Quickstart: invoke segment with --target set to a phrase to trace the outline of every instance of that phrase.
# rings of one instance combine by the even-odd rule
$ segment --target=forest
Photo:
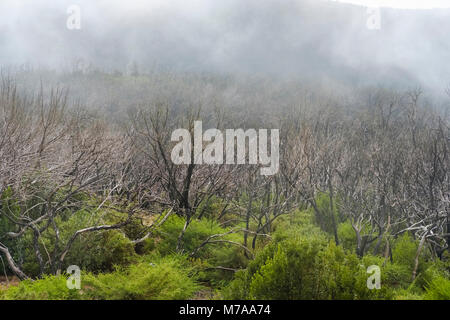
[[[419,87],[399,90],[375,85],[347,86],[337,82],[314,82],[291,78],[280,79],[264,76],[171,71],[159,69],[148,72],[107,71],[90,67],[61,71],[26,66],[15,69],[2,69],[0,88],[0,300],[50,299],[57,300],[263,299],[274,300],[450,300],[450,246],[449,114],[448,103],[434,100],[428,91]],[[261,175],[259,164],[176,164],[170,159],[175,142],[170,137],[175,129],[185,129],[193,135],[195,120],[203,122],[203,129],[279,129],[279,169],[275,175]],[[81,272],[79,289],[67,285],[70,266],[77,266]],[[368,267],[380,269],[381,284],[370,289]]]

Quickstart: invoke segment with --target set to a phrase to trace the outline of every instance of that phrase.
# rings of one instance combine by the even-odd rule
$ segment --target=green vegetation
[[[420,99],[420,91],[396,92],[379,88],[355,92],[355,99],[339,98],[320,88],[310,93],[298,83],[243,79],[204,75],[160,73],[126,77],[92,70],[89,74],[65,75],[53,80],[76,86],[76,95],[66,99],[65,91],[53,90],[27,95],[9,77],[0,80],[0,161],[0,299],[327,299],[340,300],[381,299],[448,299],[450,278],[448,196],[448,142],[449,122]],[[248,138],[231,139],[245,142],[249,158],[254,140],[250,136],[264,128],[279,128],[279,159],[270,151],[276,174],[265,176],[255,164],[175,164],[170,155],[176,145],[170,135],[177,129],[193,130],[201,119],[203,128],[246,128]],[[81,269],[81,289],[67,289],[65,272],[74,265]],[[85,107],[71,103],[84,94],[88,87],[97,88]],[[104,103],[104,109],[94,109]],[[271,138],[270,146],[277,146]]]
[[[142,262],[132,265],[125,269],[121,268],[112,273],[95,275],[90,274],[86,275],[84,281],[85,291],[83,298],[98,299],[105,299],[126,300],[135,299],[142,300],[149,299],[154,300],[173,299],[178,300],[191,298],[199,288],[193,270],[180,258],[169,256],[152,260],[154,262]]]
[[[68,289],[66,282],[68,280],[63,276],[48,276],[35,281],[27,280],[23,281],[17,286],[12,286],[6,290],[0,290],[0,298],[7,300],[68,300],[66,299],[75,300],[80,299],[80,291]]]
[[[392,298],[387,289],[371,291],[367,289],[366,282],[367,276],[365,267],[355,254],[347,252],[341,246],[337,246],[330,240],[330,236],[321,231],[308,221],[310,216],[307,212],[301,212],[296,214],[304,224],[287,226],[283,223],[277,228],[281,231],[275,232],[275,238],[273,242],[265,247],[249,265],[247,269],[238,273],[230,285],[225,296],[231,299],[321,299],[357,299]]]
[[[220,299],[331,299],[335,300],[370,299],[450,299],[450,264],[438,260],[433,262],[428,254],[420,257],[418,276],[413,282],[411,276],[418,244],[406,233],[393,241],[392,261],[380,256],[368,254],[361,258],[354,253],[353,242],[344,240],[349,230],[347,222],[341,223],[339,229],[342,245],[335,244],[331,233],[324,232],[316,223],[311,210],[301,211],[297,210],[279,218],[273,226],[272,239],[254,251],[254,259],[247,258],[241,247],[228,243],[210,243],[195,251],[210,235],[227,234],[220,239],[241,243],[243,239],[242,233],[228,233],[232,228],[221,227],[219,223],[206,217],[192,222],[184,237],[184,254],[178,254],[176,250],[177,238],[184,223],[180,217],[173,215],[162,224],[146,242],[144,249],[138,255],[126,233],[118,230],[93,234],[81,239],[73,248],[68,258],[68,262],[82,265],[82,290],[68,289],[66,285],[67,276],[45,276],[34,281],[26,279],[16,286],[0,289],[0,299],[96,299],[190,299],[203,292],[210,292],[210,296]],[[371,264],[381,267],[381,289],[368,290],[366,282],[369,275],[366,271]],[[86,211],[81,211],[71,219],[83,220],[80,216]],[[229,270],[214,269],[213,266],[226,266]],[[67,228],[75,228],[74,223],[66,223]],[[91,244],[96,246],[81,254]],[[30,270],[38,267],[29,262]],[[234,273],[232,269],[241,270]]]

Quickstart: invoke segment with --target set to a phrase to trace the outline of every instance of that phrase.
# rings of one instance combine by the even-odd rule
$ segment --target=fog
[[[422,86],[441,94],[450,82],[448,61],[450,57],[448,34],[450,30],[450,9],[410,10],[380,8],[380,29],[371,30],[366,24],[371,15],[364,6],[323,0],[230,0],[226,1],[208,0],[154,0],[150,1],[138,0],[129,1],[109,0],[2,0],[0,4],[0,66],[28,65],[65,70],[76,66],[125,71],[135,64],[142,73],[157,67],[180,71],[201,71],[221,73],[254,74],[312,79],[325,79],[355,85],[375,85],[409,87]],[[69,15],[67,11],[70,5],[78,5],[81,10],[81,30],[69,30],[66,25]]]

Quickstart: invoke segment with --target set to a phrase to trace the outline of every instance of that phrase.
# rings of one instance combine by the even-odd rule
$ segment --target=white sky
[[[214,3],[220,1],[196,0],[129,0],[125,1],[121,0],[96,0],[95,3],[104,3],[111,7],[118,7],[130,10],[151,10],[157,8],[166,8],[174,5],[178,7],[182,6],[189,8],[193,11],[204,8],[206,3]],[[351,3],[368,7],[386,7],[412,9],[450,8],[450,0],[329,0],[346,3]],[[0,0],[0,7],[4,6],[10,8],[25,6],[32,6],[38,4],[58,2],[55,0]],[[72,1],[68,0],[64,0],[63,3],[72,3],[76,4],[92,1],[82,0],[76,0]]]
[[[338,0],[336,1],[356,4],[373,7],[391,7],[395,8],[416,9],[444,8],[450,8],[450,0]]]

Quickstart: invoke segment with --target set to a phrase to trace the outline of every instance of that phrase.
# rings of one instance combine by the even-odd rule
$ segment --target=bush
[[[134,245],[124,234],[117,230],[112,230],[108,231],[85,234],[75,241],[65,260],[65,268],[71,265],[78,265],[83,271],[90,272],[104,272],[113,271],[115,266],[125,266],[136,260],[136,255],[134,249]]]
[[[137,256],[135,252],[134,245],[122,230],[110,230],[106,231],[100,231],[83,233],[77,237],[65,258],[62,268],[64,270],[70,265],[77,265],[84,271],[88,272],[113,271],[115,265],[119,265],[124,266],[136,260]],[[94,213],[83,209],[73,212],[66,212],[55,219],[60,235],[59,251],[64,247],[74,233],[78,230],[92,225],[94,221],[103,224],[110,224],[112,219],[117,219],[118,213],[112,210],[99,210]],[[29,231],[20,241],[24,242],[22,251],[16,251],[16,254],[20,254],[24,259],[22,268],[26,274],[32,277],[36,277],[40,275],[40,271],[38,263],[33,250],[32,239],[32,235]],[[42,252],[53,252],[55,245],[55,231],[51,225],[42,235],[40,243]],[[47,273],[54,271],[47,268],[43,271]]]
[[[443,278],[450,279],[450,261],[435,260],[428,268],[418,275],[416,279],[415,284],[417,288],[422,290],[426,288],[434,279],[439,278]]]
[[[86,296],[91,299],[110,300],[129,300],[133,299],[142,300],[176,300],[189,299],[199,288],[192,274],[192,270],[185,265],[180,258],[174,257],[165,257],[150,262],[142,262],[132,265],[127,268],[120,268],[113,273],[96,275],[88,274],[83,279],[83,284]]]
[[[412,280],[410,269],[406,266],[400,264],[392,263],[387,262],[385,266],[381,268],[382,274],[382,279],[384,284],[392,288],[407,288],[411,284]]]
[[[211,196],[213,197],[208,197],[203,201],[200,204],[197,209],[197,213],[198,215],[211,220],[216,220],[222,211],[225,206],[225,202],[223,199],[216,196]]]
[[[204,246],[196,253],[194,258],[200,259],[203,270],[200,275],[200,280],[207,281],[214,287],[220,287],[230,281],[233,275],[231,271],[212,269],[218,266],[237,269],[244,268],[247,264],[247,259],[244,250],[236,245],[228,243],[211,243]],[[200,220],[193,220],[185,232],[183,240],[185,252],[189,254],[198,247],[210,236],[216,234],[223,234],[231,229],[221,227],[218,222],[206,219]],[[156,248],[157,252],[163,255],[170,255],[175,253],[179,235],[184,225],[184,219],[175,215],[173,215],[163,224],[157,234],[159,238]],[[230,240],[239,243],[243,243],[243,235],[235,233],[227,235],[216,239]]]
[[[64,261],[63,269],[70,265],[76,264],[85,271],[112,271],[114,265],[126,265],[133,261],[136,256],[133,243],[128,238],[142,231],[143,227],[139,219],[135,218],[121,230],[114,230],[81,234],[74,242]],[[93,210],[89,208],[97,208],[99,204],[87,194],[80,193],[73,196],[75,200],[80,201],[80,205],[61,211],[55,218],[55,224],[58,228],[59,236],[58,246],[55,250],[56,240],[56,231],[53,224],[48,226],[41,234],[39,241],[40,250],[46,259],[55,253],[56,257],[61,252],[71,237],[77,230],[97,224],[113,224],[126,219],[126,214],[110,209],[101,209]],[[6,239],[2,240],[9,249],[14,259],[22,270],[29,276],[35,278],[42,274],[35,254],[32,230],[28,230],[21,238],[12,240]],[[8,210],[17,215],[27,208],[18,206],[17,196],[12,189],[8,187],[0,196],[2,206],[8,206]],[[12,231],[17,231],[17,226],[12,223],[0,213],[0,234]],[[33,199],[26,203],[26,207],[32,207],[29,214],[35,219],[42,214],[42,207],[34,206]],[[66,191],[62,189],[54,195],[58,199],[64,198]],[[56,270],[50,269],[50,264],[45,264],[43,272],[49,274]],[[48,186],[43,185],[41,189],[45,191]],[[44,222],[42,222],[38,227],[44,227]]]
[[[437,277],[432,280],[428,285],[426,289],[425,299],[430,300],[450,300],[450,279],[447,279],[443,277]]]
[[[287,241],[278,245],[273,256],[269,258],[251,278],[249,294],[249,298],[254,299],[308,299],[313,296],[314,284],[314,269],[315,265],[314,260],[320,249],[320,241]]]
[[[407,289],[401,289],[397,291],[396,290],[395,300],[423,300],[424,298],[423,294],[415,292],[411,290]]]
[[[314,238],[325,243],[327,242],[327,235],[318,227],[313,225],[313,216],[311,212],[307,211],[295,211],[287,215],[282,216],[275,221],[273,225],[274,231],[272,235],[273,240],[257,253],[254,259],[248,264],[247,269],[236,272],[233,280],[222,292],[223,297],[227,299],[249,299],[249,294],[251,282],[253,277],[268,261],[274,257],[278,249],[279,244],[285,245],[285,242],[294,241],[300,237],[305,238]],[[283,258],[279,256],[277,259]]]
[[[349,220],[339,224],[338,227],[338,236],[340,244],[347,250],[351,251],[352,252],[356,252],[356,234]]]
[[[339,209],[339,198],[337,197],[334,198],[333,212],[331,211],[330,204],[330,199],[327,193],[322,192],[317,195],[315,200],[317,207],[321,213],[320,217],[316,212],[313,216],[315,224],[317,224],[324,231],[330,234],[333,234],[333,226],[332,222],[334,217],[334,221],[338,224],[343,221],[343,215]],[[314,214],[314,209],[310,207],[309,211]]]
[[[301,236],[306,237],[319,237],[325,240],[331,239],[330,235],[324,232],[315,224],[315,220],[314,215],[310,210],[302,211],[297,210],[287,214],[279,217],[273,224],[273,231],[272,235],[273,239],[277,242],[287,239],[294,238]]]
[[[330,242],[325,250],[320,252],[316,260],[317,294],[315,299],[347,300],[390,299],[394,296],[387,285],[383,285],[383,278],[381,272],[381,289],[368,289],[367,285],[367,281],[370,275],[366,272],[368,267],[376,264],[365,264],[356,254],[346,252],[342,246],[336,246],[334,242]]]
[[[385,260],[384,257],[369,255],[365,255],[362,259],[362,263],[367,267],[371,265],[376,265],[380,267],[381,273],[381,277],[382,287],[385,286],[394,290],[395,289],[402,290],[408,288],[411,284],[411,274],[410,269],[406,266],[396,263],[392,263],[388,260],[385,264]]]
[[[411,275],[414,268],[416,254],[417,254],[418,245],[418,241],[415,241],[408,233],[404,233],[404,234],[395,240],[393,245],[392,254],[394,263],[407,267]],[[428,266],[426,262],[426,252],[425,247],[420,254],[419,261],[419,266],[417,272],[418,274],[425,270]]]
[[[183,257],[173,257],[157,258],[153,257],[153,263],[142,261],[126,268],[122,267],[111,273],[95,275],[91,273],[83,273],[81,279],[82,290],[67,289],[67,280],[65,276],[48,276],[36,281],[27,280],[23,281],[17,286],[12,286],[7,289],[0,290],[0,299],[17,300],[73,300],[86,299],[115,300],[119,299],[124,300],[132,299],[145,300],[150,299],[154,300],[167,299],[173,300],[190,298],[199,288],[194,275],[194,270],[188,267]]]
[[[33,281],[29,280],[22,281],[18,286],[12,286],[0,293],[0,299],[11,300],[77,300],[81,299],[80,291],[75,289],[67,289],[67,279],[63,276],[47,276],[41,279]]]
[[[196,219],[191,222],[186,231],[183,238],[183,247],[186,253],[190,253],[195,249],[205,240],[211,235],[224,233],[228,231],[228,229],[222,228],[217,221],[205,219],[198,220]],[[178,241],[178,238],[184,226],[185,222],[183,218],[173,214],[171,217],[167,219],[157,232],[157,234],[160,238],[157,247],[158,251],[163,255],[169,255],[175,253]],[[199,253],[199,257],[207,257],[209,252],[210,245],[206,245]],[[236,235],[231,235],[227,238],[234,237],[236,240]]]
[[[387,287],[380,290],[369,290],[366,283],[368,275],[364,266],[356,255],[346,253],[341,246],[337,246],[332,242],[327,242],[324,237],[305,237],[299,236],[270,244],[251,262],[247,270],[236,273],[234,280],[224,292],[224,297],[228,299],[286,299],[290,300],[329,299],[374,299],[381,298],[390,299],[392,294]]]

